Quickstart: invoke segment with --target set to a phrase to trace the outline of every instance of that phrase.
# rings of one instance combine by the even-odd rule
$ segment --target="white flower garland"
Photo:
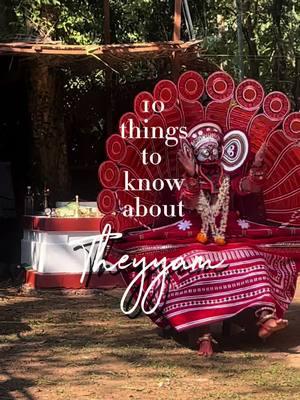
[[[207,237],[210,228],[213,237],[215,241],[219,239],[225,239],[225,234],[227,226],[228,215],[229,211],[229,202],[230,198],[229,194],[230,188],[230,178],[226,175],[223,179],[222,184],[221,184],[216,202],[214,204],[210,204],[209,198],[205,195],[204,191],[201,189],[198,200],[198,203],[196,207],[197,212],[201,215],[202,221],[202,226],[201,233]],[[222,214],[219,227],[217,227],[216,218],[221,214]]]

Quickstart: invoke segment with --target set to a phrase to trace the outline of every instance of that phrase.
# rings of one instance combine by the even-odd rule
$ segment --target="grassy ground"
[[[145,317],[131,320],[123,316],[119,308],[120,291],[114,291],[85,296],[64,296],[52,293],[40,295],[20,295],[13,289],[0,289],[0,362],[1,366],[0,381],[0,399],[54,400],[143,399],[259,400],[300,400],[300,291],[287,316],[291,323],[286,331],[279,333],[265,344],[243,343],[235,337],[224,347],[225,351],[217,354],[210,360],[200,358],[196,352],[180,345],[173,340],[160,338],[151,322]]]

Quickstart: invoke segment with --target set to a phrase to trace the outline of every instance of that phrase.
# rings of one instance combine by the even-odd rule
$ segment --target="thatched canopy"
[[[176,42],[171,41],[169,42],[147,43],[119,44],[107,45],[90,45],[86,46],[78,45],[66,45],[59,43],[44,43],[22,42],[0,43],[0,55],[8,55],[22,57],[25,59],[33,61],[37,59],[46,63],[54,65],[72,64],[76,69],[76,63],[84,64],[86,69],[95,68],[112,69],[118,71],[122,71],[123,65],[137,61],[144,60],[154,60],[164,58],[174,59],[176,58],[181,65],[193,66],[198,69],[196,64],[203,64],[203,70],[205,70],[204,63],[208,68],[208,63],[205,59],[201,58],[202,51],[201,41],[183,42],[180,41]]]

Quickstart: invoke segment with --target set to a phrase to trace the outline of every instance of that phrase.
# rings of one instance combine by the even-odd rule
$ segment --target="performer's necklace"
[[[215,201],[209,196],[201,189],[198,200],[198,203],[196,209],[202,220],[202,227],[200,231],[197,236],[197,240],[202,243],[206,243],[208,239],[209,230],[216,244],[223,245],[225,244],[225,234],[227,226],[228,215],[229,211],[229,204],[230,198],[229,194],[230,188],[230,178],[226,175],[223,179],[218,193]],[[219,215],[221,215],[219,226],[217,226],[216,220]]]

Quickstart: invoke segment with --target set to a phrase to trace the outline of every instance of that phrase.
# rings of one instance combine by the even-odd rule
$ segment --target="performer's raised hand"
[[[195,163],[195,159],[193,155],[193,154],[183,150],[179,150],[178,155],[179,160],[186,172],[189,176],[193,177],[195,174],[196,168]]]
[[[255,158],[252,165],[252,168],[262,168],[264,166],[265,150],[265,145],[262,145],[256,154]]]
[[[263,183],[265,178],[264,157],[265,159],[265,147],[266,146],[262,145],[258,152],[257,152],[251,168],[249,172],[250,181],[254,184],[257,185],[262,186]]]
[[[265,170],[264,165],[265,151],[265,147],[266,146],[262,145],[258,152],[257,152],[248,175],[248,176],[242,178],[241,185],[242,190],[249,193],[257,193],[262,191],[262,187],[265,179]]]

